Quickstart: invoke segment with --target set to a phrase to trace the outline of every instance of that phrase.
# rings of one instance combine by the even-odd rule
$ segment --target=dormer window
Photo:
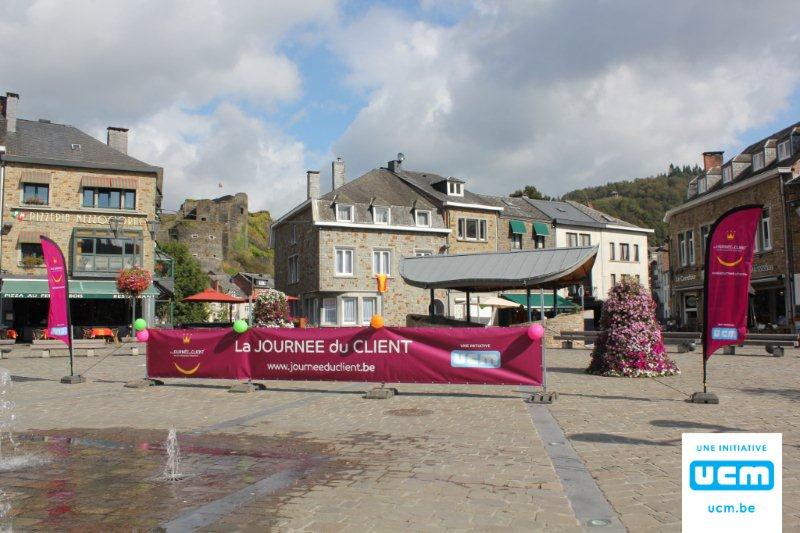
[[[425,210],[415,210],[415,220],[416,226],[421,227],[431,227],[431,211]]]
[[[338,204],[335,206],[336,212],[336,217],[337,221],[342,222],[353,222],[354,218],[354,211],[352,205],[342,204]]]
[[[697,193],[700,194],[706,192],[707,188],[707,178],[706,176],[702,176],[698,178],[697,183]]]
[[[447,185],[448,189],[448,195],[453,196],[463,196],[463,183],[452,181],[448,181]]]
[[[373,222],[376,224],[385,225],[389,225],[391,222],[391,211],[389,207],[383,206],[373,206],[372,210],[373,212]]]
[[[777,149],[777,157],[779,161],[786,159],[791,156],[791,143],[789,139],[788,139],[778,144]]]
[[[765,167],[765,155],[763,151],[753,154],[752,165],[754,171],[758,171]]]
[[[732,167],[729,165],[722,168],[722,180],[723,184],[731,182],[732,178]]]

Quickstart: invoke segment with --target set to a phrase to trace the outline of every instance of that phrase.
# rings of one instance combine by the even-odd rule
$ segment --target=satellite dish
[[[405,158],[404,154],[401,152],[400,151],[397,155],[397,160],[403,162]]]

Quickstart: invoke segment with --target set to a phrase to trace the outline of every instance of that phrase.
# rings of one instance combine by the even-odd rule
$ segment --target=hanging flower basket
[[[117,278],[117,288],[119,292],[131,295],[137,295],[145,291],[150,285],[152,281],[152,276],[150,272],[138,267],[132,267],[120,271]]]
[[[295,327],[290,320],[289,310],[286,295],[279,291],[272,289],[266,289],[253,301],[253,321],[255,325],[262,327],[273,327],[290,328]]]

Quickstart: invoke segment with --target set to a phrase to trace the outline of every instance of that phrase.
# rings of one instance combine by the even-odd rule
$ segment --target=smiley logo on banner
[[[737,260],[733,261],[726,261],[721,258],[722,257],[717,256],[717,261],[723,266],[731,268],[734,267],[738,266],[743,260],[743,256],[740,256]]]
[[[176,362],[172,362],[177,371],[186,376],[192,375],[197,372],[201,365],[202,364],[198,362],[193,368],[186,369],[181,366]],[[191,335],[187,333],[182,336],[181,341],[184,346],[189,346],[191,343]],[[180,351],[173,350],[172,355],[175,356],[177,352],[186,353],[186,350],[178,350]],[[204,350],[202,352],[196,355],[201,355]]]
[[[201,364],[202,363],[198,363],[194,368],[188,370],[183,368],[179,365],[177,363],[173,363],[176,369],[177,370],[181,373],[185,375],[191,375],[197,372]]]

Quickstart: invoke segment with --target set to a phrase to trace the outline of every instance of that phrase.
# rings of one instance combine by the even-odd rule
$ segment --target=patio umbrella
[[[232,317],[232,307],[234,303],[243,303],[247,300],[218,291],[209,288],[197,294],[183,298],[182,302],[209,303],[228,303],[230,312],[229,316]]]

